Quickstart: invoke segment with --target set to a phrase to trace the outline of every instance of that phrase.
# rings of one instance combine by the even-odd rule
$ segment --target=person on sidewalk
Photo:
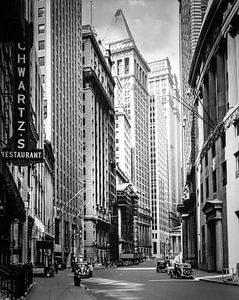
[[[57,274],[58,272],[58,263],[56,259],[54,262],[55,273]]]

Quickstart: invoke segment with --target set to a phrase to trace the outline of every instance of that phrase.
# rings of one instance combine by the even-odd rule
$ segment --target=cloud
[[[146,5],[145,1],[143,0],[119,0],[119,2],[122,6],[126,6],[133,7],[140,6],[145,7]]]
[[[129,5],[132,6],[136,6],[137,5],[142,6],[146,6],[146,4],[144,0],[129,0]]]

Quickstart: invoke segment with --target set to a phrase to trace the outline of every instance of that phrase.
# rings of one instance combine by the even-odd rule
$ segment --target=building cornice
[[[101,50],[97,41],[95,37],[95,35],[90,25],[86,25],[82,26],[82,35],[83,41],[87,38],[89,38],[91,41],[97,53],[97,56],[99,59],[104,68],[105,71],[110,80],[112,81],[113,85],[115,85],[115,82],[110,69],[109,68],[106,62],[105,57]]]

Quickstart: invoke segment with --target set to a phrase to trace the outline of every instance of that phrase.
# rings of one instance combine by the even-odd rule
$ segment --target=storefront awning
[[[8,167],[1,154],[0,152],[0,189],[2,194],[6,193],[5,208],[5,215],[10,219],[18,219],[22,221],[26,220],[26,214],[23,200],[22,199],[20,193],[18,189],[11,173]]]

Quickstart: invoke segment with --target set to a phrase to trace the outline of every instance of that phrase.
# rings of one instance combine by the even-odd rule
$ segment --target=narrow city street
[[[219,283],[200,281],[199,278],[208,276],[221,276],[219,275],[205,273],[195,270],[195,279],[172,279],[165,273],[156,273],[155,269],[156,261],[155,259],[134,266],[113,268],[103,268],[95,269],[92,278],[82,280],[80,287],[74,286],[73,281],[73,274],[70,269],[61,271],[52,278],[34,278],[34,286],[26,300],[72,300],[76,299],[89,300],[95,299],[102,300],[106,299],[143,300],[153,300],[157,299],[168,300],[207,300],[211,299],[224,300],[239,300],[239,286],[225,285]]]
[[[165,273],[156,273],[155,268],[156,260],[152,260],[136,266],[128,267],[101,269],[95,270],[93,278],[82,280],[82,284],[89,288],[96,298],[100,300],[109,299],[153,300],[157,299],[168,300],[200,300],[207,300],[211,299],[224,300],[228,299],[233,300],[239,299],[239,286],[228,286],[217,283],[205,282],[197,280],[197,271],[195,271],[195,279],[172,279]]]

